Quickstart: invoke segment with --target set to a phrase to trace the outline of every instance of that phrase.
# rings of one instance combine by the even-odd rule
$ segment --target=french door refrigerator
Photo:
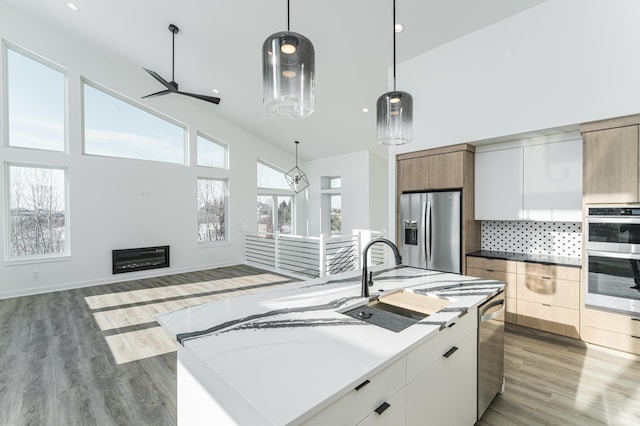
[[[414,267],[452,273],[461,273],[461,191],[456,191],[439,192],[408,193],[401,195],[400,212],[401,216],[400,251],[403,260],[403,264]]]

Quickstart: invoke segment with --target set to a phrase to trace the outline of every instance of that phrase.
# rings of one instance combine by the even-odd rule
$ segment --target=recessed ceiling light
[[[397,23],[399,24],[395,24],[394,29],[396,33],[400,33],[403,32],[404,29],[403,24]]]
[[[362,112],[365,113],[369,112],[369,109],[365,107],[363,109],[362,107]]]
[[[73,11],[79,11],[79,10],[78,6],[73,3],[69,2],[68,4],[67,2],[67,7]]]
[[[215,94],[219,94],[220,93],[219,89],[215,88],[213,90],[212,88],[212,92]]]

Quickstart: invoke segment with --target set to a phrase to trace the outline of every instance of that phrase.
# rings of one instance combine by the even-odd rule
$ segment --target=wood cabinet
[[[448,328],[442,331],[432,339],[419,346],[407,355],[407,391],[406,424],[410,426],[427,424],[442,425],[473,425],[476,420],[477,376],[477,311],[473,310]]]
[[[517,307],[517,292],[516,269],[516,262],[514,261],[467,256],[467,275],[477,277],[505,282],[507,284],[505,288],[505,313],[503,320],[512,323],[516,323]]]
[[[402,241],[401,235],[400,212],[400,197],[403,193],[410,192],[453,189],[461,189],[462,227],[461,231],[462,247],[462,273],[466,272],[466,264],[464,254],[480,249],[480,223],[474,220],[474,157],[475,147],[467,144],[450,146],[402,154],[396,156],[396,194],[397,198],[396,211],[396,242]]]
[[[496,259],[491,259],[468,256],[467,263],[468,267],[467,275],[499,280],[507,283],[505,300],[507,314],[505,318],[508,322],[575,338],[580,338],[580,268]]]
[[[639,184],[639,158],[640,154],[639,135],[640,115],[583,124],[579,128],[583,134],[584,146],[583,203],[623,203],[640,201]]]
[[[631,317],[626,315],[619,314],[589,309],[585,309],[583,313],[583,318],[582,339],[587,342],[640,355],[640,318]]]
[[[475,220],[523,220],[580,222],[582,215],[582,139],[575,138],[566,140],[520,146],[506,146],[502,143],[494,150],[491,145],[475,155],[475,196]]]

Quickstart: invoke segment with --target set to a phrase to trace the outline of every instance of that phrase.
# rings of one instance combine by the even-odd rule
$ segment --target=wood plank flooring
[[[155,321],[156,314],[212,300],[235,296],[290,282],[289,278],[246,266],[225,268],[10,299],[0,300],[0,425],[176,425],[176,361],[174,341],[163,333]],[[497,397],[477,425],[640,425],[640,359],[627,354],[586,345],[579,341],[521,327],[508,325],[505,340],[505,371],[507,386],[505,394]]]

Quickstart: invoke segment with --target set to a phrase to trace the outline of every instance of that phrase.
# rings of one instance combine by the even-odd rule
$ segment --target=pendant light
[[[390,145],[401,145],[411,142],[413,137],[412,128],[412,119],[413,101],[412,97],[409,93],[396,90],[396,33],[395,28],[396,22],[396,1],[393,0],[393,23],[392,27],[393,33],[393,91],[385,93],[378,98],[377,103],[377,136],[379,144]]]
[[[289,6],[289,0],[287,0],[287,31],[273,34],[265,40],[262,50],[263,72],[263,105],[266,111],[272,115],[287,118],[300,118],[310,115],[314,110],[315,56],[314,48],[311,42],[304,36],[298,33],[290,31]]]
[[[298,146],[299,142],[295,140],[296,148],[296,166],[284,175],[288,184],[293,191],[297,193],[305,189],[309,184],[308,180],[305,173],[298,167]]]

